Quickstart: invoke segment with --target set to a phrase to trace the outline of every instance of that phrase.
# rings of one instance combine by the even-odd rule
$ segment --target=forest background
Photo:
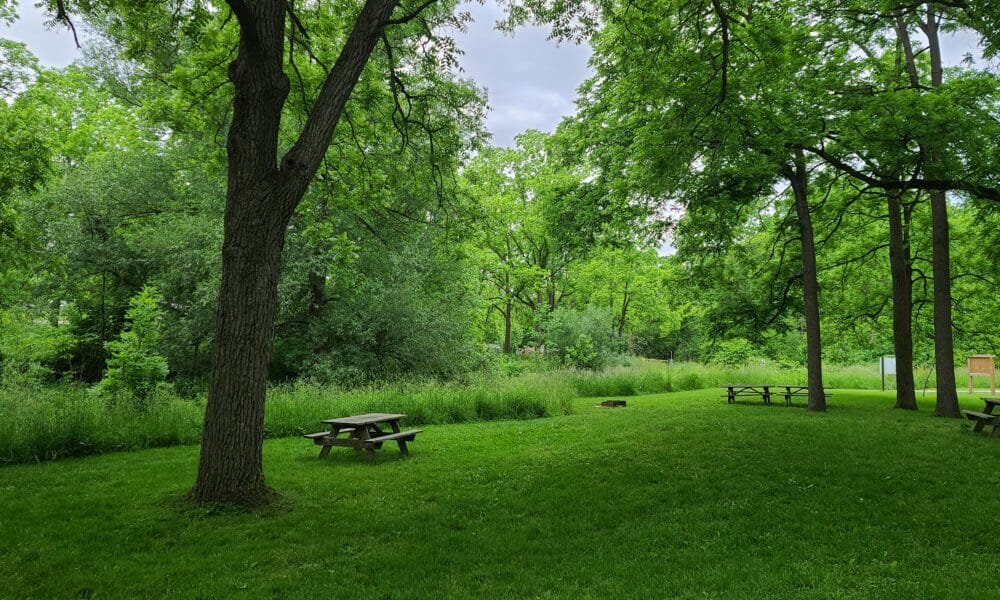
[[[756,17],[766,43],[747,33],[744,56],[735,51],[736,16],[709,8],[711,40],[685,70],[669,68],[700,31],[681,29],[663,73],[641,60],[623,32],[636,33],[627,13],[609,7],[608,25],[592,35],[594,75],[581,87],[577,110],[552,133],[526,131],[511,148],[490,146],[485,93],[459,71],[444,29],[464,26],[467,18],[449,5],[431,11],[421,25],[389,36],[365,68],[316,179],[287,227],[269,378],[275,385],[300,382],[300,389],[365,390],[481,383],[549,371],[622,372],[648,373],[650,360],[801,370],[807,355],[801,216],[773,148],[819,149],[796,165],[809,172],[823,356],[827,363],[877,372],[876,357],[897,352],[889,245],[894,201],[905,238],[910,289],[913,362],[923,386],[934,386],[935,349],[932,196],[942,190],[914,187],[891,193],[850,171],[893,173],[901,181],[926,175],[927,140],[940,139],[935,177],[954,182],[947,194],[955,368],[968,354],[995,353],[1000,345],[996,205],[997,83],[989,12],[931,17],[977,38],[984,56],[949,67],[936,84],[929,43],[908,40],[925,31],[920,10],[852,27]],[[92,31],[82,59],[63,69],[43,68],[23,43],[0,41],[0,155],[0,377],[7,414],[26,415],[46,403],[142,413],[188,401],[196,415],[209,378],[221,260],[231,88],[223,66],[231,60],[236,38],[223,13],[205,9],[186,16],[187,36],[162,46],[124,36],[111,16],[89,15]],[[320,29],[299,42],[302,60],[288,66],[293,87],[282,119],[290,132],[307,119],[311,94],[342,35],[344,17],[335,11],[310,16]],[[48,453],[86,451],[91,441],[75,439]],[[628,77],[614,75],[623,60],[635,66]],[[150,34],[177,23],[152,20]],[[10,451],[19,461],[46,453]],[[815,43],[825,52],[791,55]],[[571,38],[584,34],[570,28],[555,35]],[[650,40],[668,35],[650,25]]]

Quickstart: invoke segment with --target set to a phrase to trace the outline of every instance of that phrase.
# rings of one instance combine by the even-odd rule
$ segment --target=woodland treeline
[[[205,435],[224,412],[261,423],[265,380],[306,378],[345,385],[396,377],[449,377],[497,366],[500,354],[544,347],[550,361],[598,369],[619,354],[701,361],[771,360],[810,367],[810,408],[823,411],[822,361],[865,362],[891,352],[900,362],[898,407],[914,408],[912,365],[936,362],[939,415],[958,415],[953,368],[968,353],[997,351],[1000,309],[995,292],[1000,190],[1000,98],[993,60],[1000,41],[1000,12],[992,1],[682,1],[510,4],[505,28],[528,22],[547,23],[556,38],[591,43],[594,75],[579,89],[578,110],[550,134],[526,131],[512,148],[492,147],[484,129],[485,93],[461,75],[448,33],[469,19],[453,2],[241,2],[53,2],[46,3],[56,25],[94,30],[78,64],[59,71],[41,67],[25,46],[5,40],[0,47],[0,234],[0,359],[6,384],[112,380],[106,388],[133,390],[162,379],[196,392],[212,382]],[[264,489],[257,462],[240,480],[199,484],[198,498],[238,498]],[[944,34],[953,29],[974,35],[984,56],[947,66],[940,51]],[[259,437],[250,426],[245,447],[259,454]],[[15,3],[2,2],[0,17],[11,18]]]

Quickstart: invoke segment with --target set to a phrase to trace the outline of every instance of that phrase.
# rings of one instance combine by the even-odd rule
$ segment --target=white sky
[[[464,54],[460,60],[464,75],[488,90],[491,110],[487,118],[487,126],[494,136],[494,144],[511,145],[516,134],[530,128],[552,131],[563,117],[573,113],[577,88],[591,72],[587,64],[590,53],[589,47],[566,44],[559,45],[546,39],[546,30],[539,28],[522,28],[512,37],[493,30],[493,24],[502,12],[493,4],[480,5],[476,2],[463,4],[462,9],[470,11],[476,19],[465,33],[454,35]],[[80,56],[71,35],[64,27],[44,27],[42,14],[34,5],[34,0],[20,0],[19,19],[12,27],[0,26],[0,36],[27,43],[43,64],[53,67],[65,66]],[[976,36],[966,33],[944,37],[943,51],[947,65],[956,65],[971,51],[979,58]]]

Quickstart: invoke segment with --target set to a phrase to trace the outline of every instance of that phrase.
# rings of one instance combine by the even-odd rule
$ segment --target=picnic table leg
[[[974,426],[973,431],[974,432],[979,432],[983,430],[986,424],[986,422],[982,420],[978,420]],[[996,432],[996,427],[994,427],[994,432]]]
[[[322,460],[326,458],[329,454],[331,450],[332,446],[325,443],[321,449],[318,460]],[[333,425],[329,434],[330,437],[336,438],[340,430],[340,426]]]
[[[735,392],[733,386],[727,386],[727,402],[730,404],[735,403]]]
[[[375,449],[372,444],[369,443],[370,437],[369,427],[359,427],[356,431],[358,434],[358,438],[362,444],[366,453],[366,457],[369,462],[373,462],[375,458]]]
[[[401,454],[405,456],[408,455],[408,450],[407,445],[405,440],[401,439],[396,440]],[[389,425],[393,433],[400,433],[401,429],[398,421],[394,420],[389,422]]]
[[[765,406],[771,404],[771,396],[769,386],[763,386],[763,398]]]

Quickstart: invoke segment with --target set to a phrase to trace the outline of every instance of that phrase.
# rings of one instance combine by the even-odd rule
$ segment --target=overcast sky
[[[538,28],[521,28],[513,37],[494,31],[493,26],[501,11],[493,4],[482,5],[473,2],[462,6],[476,18],[466,33],[455,36],[459,46],[465,53],[461,58],[462,74],[488,90],[491,110],[487,118],[487,125],[497,145],[511,145],[515,135],[527,129],[553,130],[562,117],[573,113],[577,88],[589,74],[587,62],[590,53],[587,45],[560,44],[547,40],[545,30]],[[44,27],[42,14],[34,7],[34,0],[20,0],[20,19],[11,27],[0,26],[0,36],[25,42],[45,65],[56,67],[65,66],[80,56],[70,33],[62,27]],[[943,54],[948,65],[958,64],[965,55],[976,48],[976,36],[967,33],[943,39]]]
[[[473,2],[462,7],[474,14],[476,20],[465,33],[457,33],[454,37],[465,54],[461,58],[462,76],[473,79],[479,86],[487,88],[491,110],[487,119],[487,125],[497,145],[511,145],[515,135],[529,128],[551,131],[562,117],[573,113],[576,89],[589,74],[587,62],[590,53],[587,45],[560,44],[546,40],[546,32],[539,28],[523,28],[513,37],[495,31],[493,25],[501,13],[495,5],[483,5]],[[34,0],[20,0],[19,19],[11,28],[0,26],[0,36],[26,43],[46,66],[64,67],[80,56],[70,33],[62,27],[44,27],[42,14],[34,6]]]

